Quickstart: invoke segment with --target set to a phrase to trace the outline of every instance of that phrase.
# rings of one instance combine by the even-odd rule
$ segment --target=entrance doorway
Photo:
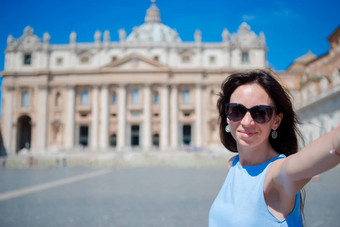
[[[191,125],[183,125],[183,131],[182,129],[183,135],[183,144],[186,145],[190,145],[191,143]]]
[[[86,146],[88,146],[88,141],[89,131],[89,127],[87,126],[79,126],[79,145],[81,145],[85,147]]]
[[[138,146],[140,145],[139,136],[140,126],[138,125],[132,125],[131,128],[131,146]]]
[[[159,134],[157,133],[155,134],[153,134],[153,146],[158,147],[159,147]]]
[[[17,141],[16,152],[18,152],[22,149],[24,148],[29,149],[31,146],[31,119],[29,116],[25,115],[26,116],[23,116],[18,119],[17,128]]]
[[[111,134],[110,139],[110,146],[112,147],[116,147],[117,145],[117,138],[116,134]]]

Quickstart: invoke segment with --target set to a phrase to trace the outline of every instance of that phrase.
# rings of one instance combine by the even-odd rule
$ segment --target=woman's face
[[[272,129],[275,130],[277,129],[280,123],[282,118],[282,114],[276,115],[275,111],[269,122],[262,124],[258,123],[254,121],[251,115],[248,111],[241,120],[237,121],[232,121],[228,119],[226,120],[230,126],[230,130],[233,137],[236,140],[238,148],[241,146],[249,148],[255,148],[260,146],[269,144],[269,135]],[[240,86],[233,92],[230,98],[230,103],[236,103],[241,104],[247,108],[250,108],[257,105],[262,105],[271,106],[275,107],[273,102],[269,96],[263,88],[259,85],[255,83]]]

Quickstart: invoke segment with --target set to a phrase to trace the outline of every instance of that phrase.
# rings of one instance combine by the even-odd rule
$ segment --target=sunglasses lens
[[[267,123],[271,118],[273,113],[273,109],[271,107],[265,106],[256,106],[252,108],[251,107],[250,113],[254,121],[261,124]]]
[[[239,104],[227,104],[226,109],[226,114],[228,118],[232,121],[238,121],[242,119],[246,113],[247,111],[247,109],[243,106]]]
[[[252,107],[252,108],[248,109],[244,106],[241,104],[233,103],[229,103],[225,105],[226,115],[229,120],[234,121],[239,121],[244,117],[247,112],[248,111],[249,111],[253,120],[258,123],[262,124],[267,123],[271,119],[273,114],[274,108],[270,106],[266,106],[262,105]]]

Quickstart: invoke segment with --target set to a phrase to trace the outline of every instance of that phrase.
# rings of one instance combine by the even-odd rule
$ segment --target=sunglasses
[[[240,121],[245,115],[248,111],[254,121],[260,124],[264,124],[268,122],[269,122],[272,117],[273,113],[276,109],[275,107],[264,105],[257,105],[252,107],[248,109],[244,105],[236,103],[226,103],[225,106],[225,111],[228,119],[232,121]]]

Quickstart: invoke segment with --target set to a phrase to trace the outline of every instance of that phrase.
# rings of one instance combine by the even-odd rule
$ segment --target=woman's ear
[[[273,130],[277,130],[277,129],[280,125],[281,122],[283,118],[283,113],[278,113],[280,114],[275,115],[275,119],[273,123],[272,128]]]

